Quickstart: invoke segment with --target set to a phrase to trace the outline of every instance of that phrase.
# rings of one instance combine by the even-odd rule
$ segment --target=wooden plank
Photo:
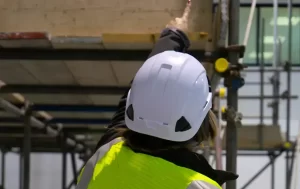
[[[55,36],[51,38],[51,41],[53,48],[60,49],[103,49],[104,47],[102,43],[102,38],[101,36],[97,37],[79,36]]]
[[[58,118],[73,118],[94,119],[109,119],[113,117],[114,112],[94,112],[96,113],[90,112],[49,112],[53,117]],[[0,115],[1,117],[1,113]]]
[[[206,48],[206,44],[208,39],[208,35],[207,31],[202,31],[204,32],[198,32],[188,33],[188,36],[190,40],[191,44],[190,49],[204,49]]]
[[[0,120],[2,116],[3,117],[17,117],[15,115],[9,112],[4,111],[0,111]]]
[[[127,62],[125,63],[121,61],[111,61],[111,64],[115,74],[117,78],[118,84],[120,86],[129,86],[129,85],[131,81],[134,77],[138,70],[141,66],[144,63],[142,62]]]
[[[46,48],[51,47],[51,44],[49,40],[49,36],[48,33],[42,32],[12,32],[10,33],[0,33],[0,46],[4,48]]]
[[[19,83],[28,84],[34,84],[38,83],[37,79],[20,64],[20,61],[16,60],[1,60],[0,67],[0,80],[4,81],[5,83],[12,84],[21,84]]]
[[[74,78],[78,84],[82,85],[86,85],[107,86],[113,86],[118,84],[117,82],[117,78],[115,74],[112,66],[108,60],[107,62],[101,61],[77,61],[69,62],[71,61],[66,61],[65,63],[71,72]],[[102,103],[103,102],[98,95],[86,95],[85,99],[86,98],[95,103],[99,103],[98,102]],[[109,101],[108,99],[108,103],[110,103]]]
[[[51,42],[47,33],[29,32],[22,33],[0,33],[0,45],[5,48],[29,48],[33,47],[44,48],[49,48],[51,47],[61,49],[104,49],[102,48],[111,49],[152,49],[154,44],[159,38],[160,34],[112,34],[105,33],[100,37],[70,36],[56,36],[51,38]],[[191,42],[191,49],[204,49],[207,38],[206,39],[207,33],[205,32],[189,32],[188,36]]]
[[[75,0],[69,0],[63,3],[59,0],[47,1],[46,2],[33,0],[19,2],[12,1],[0,5],[4,11],[1,12],[4,19],[1,27],[1,31],[48,31],[52,33],[71,35],[87,34],[96,36],[103,32],[126,33],[135,32],[141,33],[154,32],[159,32],[170,20],[181,16],[186,2],[187,1],[169,0],[162,1],[152,0],[145,1],[135,0],[126,1],[122,0],[112,0],[108,1],[98,0],[81,1]],[[189,24],[191,31],[200,31],[204,28],[210,28],[212,20],[212,0],[193,1],[193,5]]]
[[[99,105],[118,105],[119,101],[121,97],[121,95],[90,95],[89,94],[90,100],[91,98],[94,103],[94,104]]]
[[[56,104],[91,104],[91,102],[87,102],[87,100],[85,99],[78,100],[78,95],[67,95],[63,94],[59,95],[36,94],[26,94],[25,97],[27,99],[34,103],[39,104],[43,103]],[[121,97],[121,95],[89,95],[89,98],[97,105],[117,105]],[[13,103],[19,103],[18,101],[9,94],[1,94],[0,97],[4,98]]]
[[[64,94],[60,95],[56,95],[38,94],[25,94],[27,95],[23,95],[26,99],[34,103],[40,104],[39,103],[59,104],[69,103],[70,104],[90,104],[91,102],[86,100],[86,98],[83,98],[82,95],[68,95]],[[1,94],[0,97],[3,98],[4,98],[13,103],[20,103],[16,99],[9,94]],[[98,97],[101,98],[101,97],[102,96]]]
[[[153,47],[154,43],[154,35],[152,34],[109,34],[103,33],[102,36],[103,44],[106,49],[150,49]]]
[[[68,69],[71,73],[76,82],[77,83],[81,85],[87,85],[108,86],[106,85],[112,86],[117,85],[117,80],[114,73],[112,69],[112,67],[109,61],[66,61],[65,63]]]
[[[75,81],[72,74],[66,65],[61,61],[50,61],[46,60],[40,61],[34,60],[36,61],[27,60],[23,60],[19,62],[21,63],[21,65],[32,75],[37,79],[39,83],[46,84],[55,84],[59,85],[68,84],[76,84],[76,79]],[[19,82],[22,83],[22,81]]]
[[[160,38],[160,33],[155,33],[157,34],[102,34],[102,38],[104,47],[107,49],[151,49],[156,41]],[[191,49],[204,49],[207,39],[207,32],[189,32],[188,36],[191,42]]]
[[[69,129],[75,128],[76,129],[86,128],[96,130],[104,130],[106,127],[106,125],[98,125],[94,124],[92,125],[84,124],[86,125],[74,124],[64,124],[64,126],[62,127]],[[0,123],[0,128],[7,127],[14,129],[17,128],[22,128],[25,126],[19,123]],[[93,134],[92,132],[91,134]]]
[[[77,80],[76,80],[66,64],[62,61],[28,61],[22,60],[21,63],[24,68],[37,79],[39,83],[44,84],[51,84],[60,85],[67,84],[74,85],[78,84]],[[66,97],[58,95],[54,99],[52,95],[35,95],[35,98],[31,99],[33,103],[39,103],[36,101],[54,101],[54,100],[61,103],[67,101],[71,103],[83,103],[81,102],[89,103],[91,102],[87,95],[78,95],[70,97],[70,96]]]
[[[5,68],[1,72],[5,70],[5,72],[3,75],[5,82],[14,83],[31,83],[54,84],[76,84],[76,80],[74,80],[73,76],[70,72],[68,68],[63,62],[59,61],[20,61],[13,65],[14,64],[9,65],[12,61],[5,62],[0,66]],[[51,44],[49,41],[49,37],[47,33],[35,32],[26,32],[22,33],[0,33],[0,46],[7,48],[28,48],[32,47],[45,48],[52,48]],[[84,101],[91,102],[86,96],[77,96],[77,98],[64,98],[60,100],[51,96],[43,95],[39,96],[35,96],[38,98],[31,99],[32,102],[36,102],[36,100],[46,99],[50,99],[58,101],[64,101],[72,99],[79,102]],[[43,40],[43,43],[39,43],[39,40]]]
[[[268,125],[262,127],[262,134],[263,142],[262,149],[260,149],[259,139],[258,137],[259,127],[256,125],[246,125],[239,128],[238,129],[238,149],[241,150],[270,150],[282,147],[284,141],[283,141],[281,133],[280,128],[279,126],[272,126]],[[226,133],[224,134],[223,145],[223,149],[225,149]]]

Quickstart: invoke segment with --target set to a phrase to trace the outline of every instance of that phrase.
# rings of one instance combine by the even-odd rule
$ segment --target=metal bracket
[[[244,86],[245,82],[245,81],[241,74],[239,73],[247,66],[237,63],[239,64],[230,65],[230,66],[227,72],[223,74],[224,80],[224,86],[228,88],[233,90],[237,90],[243,86]]]
[[[244,79],[240,73],[243,69],[248,67],[244,65],[239,63],[231,64],[227,61],[227,63],[225,59],[228,59],[228,56],[229,52],[237,52],[239,57],[242,58],[244,54],[245,48],[245,46],[237,45],[233,45],[227,47],[223,49],[224,58],[221,58],[215,61],[215,70],[221,77],[225,78],[224,82],[224,86],[228,88],[233,90],[237,90],[242,87],[245,83]]]
[[[269,80],[271,84],[278,86],[280,85],[280,82],[277,76],[275,75],[274,75],[270,77]]]
[[[243,126],[242,125],[241,121],[243,117],[243,115],[239,112],[237,112],[233,109],[235,108],[230,107],[226,109],[224,113],[222,113],[222,119],[224,120],[228,120],[232,121],[233,124],[234,122],[234,126],[239,127]]]

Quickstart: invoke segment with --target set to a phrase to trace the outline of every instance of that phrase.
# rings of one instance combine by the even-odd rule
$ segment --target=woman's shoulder
[[[190,169],[207,177],[213,180],[220,185],[222,185],[226,182],[228,181],[235,180],[239,177],[235,174],[230,172],[220,170],[216,170],[212,168],[205,158],[205,157],[200,154],[191,151],[187,149],[169,149],[171,150],[162,151],[156,154],[154,154],[154,156],[162,158],[177,165],[178,166],[184,167]]]

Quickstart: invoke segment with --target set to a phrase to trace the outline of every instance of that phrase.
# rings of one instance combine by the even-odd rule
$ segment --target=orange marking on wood
[[[13,32],[9,33],[0,33],[0,40],[14,40],[31,39],[49,39],[48,34],[43,32]]]

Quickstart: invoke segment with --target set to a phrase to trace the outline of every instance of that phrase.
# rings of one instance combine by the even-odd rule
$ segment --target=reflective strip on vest
[[[194,181],[199,181],[207,183],[214,186],[219,189],[221,189],[221,186],[211,179],[206,176],[189,169],[182,167],[176,165],[163,159],[140,153],[135,153],[129,148],[123,145],[125,143],[119,138],[118,138],[105,145],[98,149],[96,153],[89,160],[83,170],[79,178],[79,181],[76,189],[99,189],[99,187],[106,189],[165,189],[169,188],[176,189],[186,189]]]

